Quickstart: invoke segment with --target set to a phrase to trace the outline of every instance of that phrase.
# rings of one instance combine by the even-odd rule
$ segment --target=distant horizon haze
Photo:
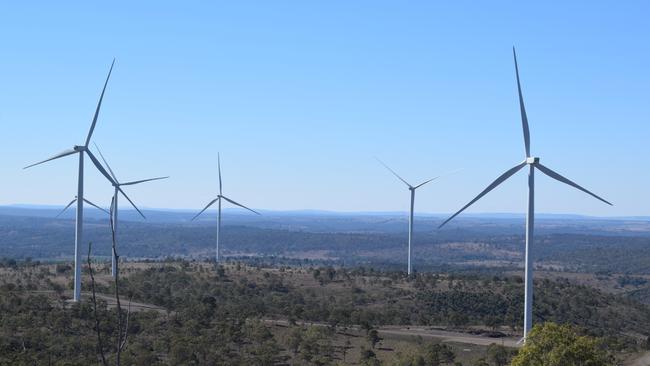
[[[273,215],[338,216],[403,216],[407,219],[408,211],[358,211],[310,209],[306,208],[302,209],[280,210],[251,207],[259,212]],[[645,220],[650,220],[650,216],[636,215],[603,216],[574,213],[537,212],[535,218],[542,219],[566,218],[585,219],[595,219],[632,220],[636,219]],[[467,213],[459,217],[495,219],[525,218],[525,212],[512,212],[500,211],[486,212],[477,211]],[[0,215],[3,214],[2,208],[12,208],[30,210],[62,210],[66,205],[54,205],[22,204],[16,204],[0,205]],[[200,209],[188,208],[169,208],[140,206],[141,211],[179,213],[195,215]],[[415,211],[416,217],[438,218],[443,219],[450,216],[454,212],[437,212]],[[223,212],[230,212],[240,215],[253,215],[249,211],[236,207],[224,207]],[[133,214],[136,219],[146,221],[146,219],[142,219],[132,207],[125,206],[120,212]],[[209,220],[212,215],[216,215],[216,209],[210,208],[203,215],[201,221]],[[85,210],[99,212],[96,208],[86,206]],[[74,212],[74,208],[68,208],[68,215]]]

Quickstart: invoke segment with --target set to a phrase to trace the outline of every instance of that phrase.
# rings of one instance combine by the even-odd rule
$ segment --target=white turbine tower
[[[97,121],[107,84],[111,75],[115,60],[113,60],[110,68],[95,111],[90,129],[84,144],[80,146],[76,145],[71,149],[59,153],[43,161],[28,166],[22,169],[24,169],[73,154],[79,154],[78,175],[78,185],[76,217],[75,250],[75,265],[73,301],[80,301],[81,283],[81,265],[82,261],[81,254],[81,247],[83,244],[83,192],[84,186],[83,182],[84,172],[84,153],[87,153],[89,157],[98,170],[108,179],[112,179],[106,171],[88,148]]]
[[[393,170],[380,160],[377,157],[376,160],[407,186],[410,192],[410,210],[409,217],[408,240],[408,250],[407,273],[410,276],[412,272],[411,249],[413,234],[414,208],[415,196],[415,191],[419,188],[432,181],[439,178],[440,176],[432,178],[421,183],[419,185],[413,186],[401,177]]]
[[[218,202],[218,213],[217,226],[216,249],[216,262],[218,263],[220,258],[219,257],[220,252],[219,249],[219,237],[221,229],[221,204],[222,199],[235,205],[245,209],[254,213],[260,216],[260,213],[234,201],[234,200],[228,198],[222,194],[222,183],[220,163],[220,157],[218,153],[218,164],[219,186],[219,195],[215,199],[211,201],[197,214],[191,219],[193,221],[212,205],[216,202]]]
[[[77,201],[77,197],[75,195],[75,198],[67,205],[63,208],[63,210],[58,213],[55,217],[56,218],[57,218],[61,215],[73,204]],[[106,210],[102,208],[88,200],[84,198],[83,201],[88,204],[102,211],[107,214],[111,214]]]
[[[120,187],[125,186],[136,185],[141,183],[169,178],[168,176],[164,177],[159,177],[121,183],[119,181],[97,145],[96,143],[95,146],[102,160],[106,166],[113,180],[109,180],[114,188],[114,193],[112,198],[113,228],[117,242],[118,203],[118,197],[120,192],[129,202],[144,219],[147,219],[144,215]],[[112,275],[114,279],[117,274],[117,261],[116,254],[114,251],[111,256],[112,258]]]
[[[504,173],[500,176],[476,197],[440,225],[440,228],[489,192],[527,165],[529,166],[528,185],[528,209],[526,223],[525,268],[525,294],[524,331],[523,340],[525,340],[532,327],[533,287],[533,264],[531,252],[533,241],[534,215],[534,177],[535,167],[543,173],[552,178],[584,192],[609,205],[613,205],[611,203],[598,196],[568,179],[541,164],[538,157],[531,157],[530,152],[530,144],[529,127],[522,94],[517,61],[515,50],[513,46],[513,52],[518,90],[520,108],[524,138],[526,156],[524,161]]]

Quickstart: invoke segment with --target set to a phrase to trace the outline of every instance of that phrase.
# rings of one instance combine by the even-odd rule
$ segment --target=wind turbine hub
[[[539,163],[540,159],[539,157],[530,157],[526,158],[526,163],[530,165],[534,164]]]

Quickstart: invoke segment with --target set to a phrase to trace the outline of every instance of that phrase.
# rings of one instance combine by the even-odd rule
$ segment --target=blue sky
[[[536,207],[541,212],[599,215],[650,215],[650,171],[648,167],[650,127],[650,30],[648,2],[491,2],[482,6],[472,2],[295,1],[239,2],[83,2],[53,3],[11,2],[0,5],[0,33],[4,52],[0,60],[0,173],[2,177],[0,203],[64,204],[75,195],[76,158],[67,158],[25,171],[21,167],[76,144],[83,144],[102,84],[113,56],[117,59],[94,138],[122,180],[170,174],[173,178],[128,190],[142,207],[199,208],[217,194],[216,154],[222,153],[225,194],[252,207],[271,209],[321,209],[343,211],[407,210],[409,192],[372,158],[377,155],[408,179],[415,181],[459,168],[463,170],[419,191],[415,210],[425,212],[450,212],[459,208],[505,170],[522,160],[524,154],[511,49],[516,44],[532,136],[532,151],[547,165],[615,203],[613,208],[539,174]],[[525,208],[526,178],[523,172],[472,207],[474,212],[520,212]],[[86,197],[108,203],[112,190],[87,163]]]

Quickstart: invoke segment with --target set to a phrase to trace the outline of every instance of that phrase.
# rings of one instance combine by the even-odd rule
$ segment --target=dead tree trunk
[[[97,305],[96,292],[95,284],[94,273],[91,261],[91,251],[92,243],[89,242],[88,251],[87,261],[89,272],[91,279],[92,299],[94,315],[96,333],[97,337],[97,348],[101,358],[102,365],[108,366],[105,355],[104,351],[103,342],[101,334],[99,316],[97,309]]]

